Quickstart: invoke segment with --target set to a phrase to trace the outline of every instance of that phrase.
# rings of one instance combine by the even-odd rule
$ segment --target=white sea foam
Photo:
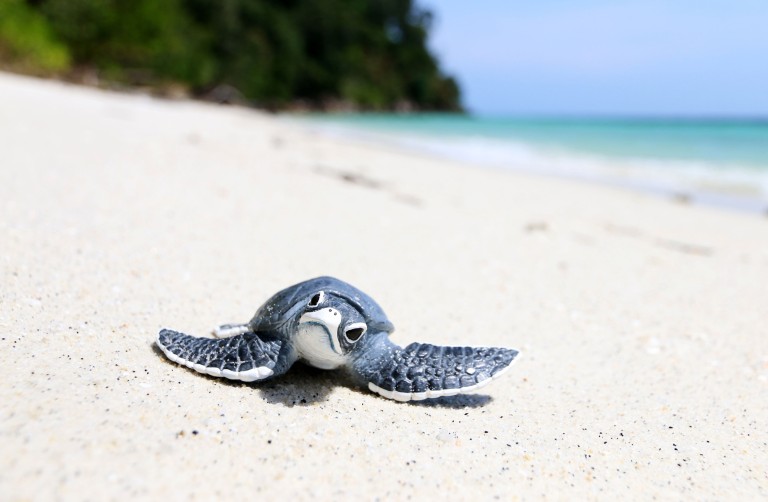
[[[671,195],[695,202],[723,205],[745,210],[764,211],[768,208],[768,170],[737,163],[682,160],[671,158],[634,157],[629,155],[604,155],[554,146],[545,146],[512,139],[493,138],[479,135],[440,134],[399,130],[373,129],[335,122],[311,121],[311,127],[321,133],[411,150],[466,163],[614,185],[666,195]]]

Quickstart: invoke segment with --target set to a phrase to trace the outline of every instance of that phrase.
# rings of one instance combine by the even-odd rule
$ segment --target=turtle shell
[[[333,294],[345,299],[359,311],[364,318],[369,330],[390,333],[395,329],[380,306],[370,297],[355,287],[336,278],[324,276],[308,280],[283,289],[274,295],[259,308],[249,324],[255,332],[280,332],[287,336],[291,334],[298,320],[299,315],[310,300],[311,296],[320,291]]]

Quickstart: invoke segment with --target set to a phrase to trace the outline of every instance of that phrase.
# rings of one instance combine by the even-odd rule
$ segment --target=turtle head
[[[299,328],[310,326],[323,328],[327,332],[329,348],[340,356],[344,356],[352,352],[357,344],[364,336],[368,328],[363,315],[351,302],[335,293],[327,291],[317,291],[309,297],[303,313],[299,320]]]

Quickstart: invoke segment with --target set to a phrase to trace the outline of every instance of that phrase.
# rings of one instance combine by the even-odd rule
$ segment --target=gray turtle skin
[[[389,340],[394,327],[378,304],[366,294],[349,284],[331,277],[320,277],[296,284],[277,293],[264,303],[248,323],[221,325],[214,331],[221,339],[195,337],[167,329],[160,330],[156,344],[169,359],[205,374],[248,382],[269,379],[283,374],[298,360],[322,369],[344,370],[357,385],[363,386],[384,397],[400,401],[420,400],[473,392],[503,374],[520,353],[516,350],[505,348],[444,347],[414,342],[403,349]]]

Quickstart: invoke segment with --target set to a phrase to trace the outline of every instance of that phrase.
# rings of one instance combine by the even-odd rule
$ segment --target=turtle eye
[[[353,343],[359,340],[367,330],[367,326],[363,323],[356,323],[352,324],[346,328],[344,333],[347,340]]]
[[[324,297],[324,292],[321,291],[312,296],[308,304],[309,307],[315,307],[319,305],[323,301]]]

